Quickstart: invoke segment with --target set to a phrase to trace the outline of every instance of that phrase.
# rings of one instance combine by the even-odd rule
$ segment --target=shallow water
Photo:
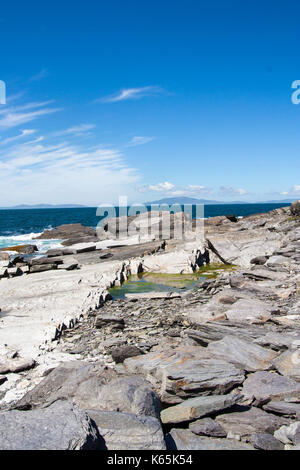
[[[180,292],[189,290],[197,287],[202,282],[208,279],[215,278],[217,277],[218,273],[224,270],[233,270],[236,266],[215,263],[201,267],[198,271],[190,274],[164,274],[147,272],[131,276],[127,281],[123,283],[121,287],[116,287],[109,289],[109,291],[114,299],[125,299],[125,294],[134,293],[161,292]]]
[[[125,298],[125,294],[134,293],[161,292],[182,292],[196,287],[199,283],[204,281],[207,277],[204,273],[189,274],[167,274],[145,273],[132,276],[120,287],[115,287],[109,290],[114,300],[115,299],[120,299]]]

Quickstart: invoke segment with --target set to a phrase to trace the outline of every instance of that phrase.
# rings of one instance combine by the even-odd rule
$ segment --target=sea
[[[0,210],[0,248],[32,243],[36,245],[41,253],[46,251],[51,248],[56,248],[61,246],[61,240],[33,240],[46,229],[52,229],[63,224],[80,223],[85,226],[96,227],[104,218],[96,215],[97,207],[81,207],[79,208],[24,209],[10,209]],[[205,205],[204,210],[204,217],[207,218],[216,216],[233,214],[237,217],[244,217],[253,214],[267,212],[282,207],[290,205],[286,203],[260,203],[258,204],[231,204]],[[116,216],[119,211],[116,207]]]

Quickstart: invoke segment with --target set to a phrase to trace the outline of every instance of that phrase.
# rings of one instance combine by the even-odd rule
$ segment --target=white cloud
[[[83,135],[94,129],[96,126],[93,124],[82,124],[77,126],[71,127],[62,131],[56,133],[54,134],[58,136],[67,135]]]
[[[0,171],[1,185],[0,192],[2,204],[7,205],[23,203],[31,204],[38,203],[75,203],[96,205],[105,202],[112,202],[117,200],[120,194],[126,194],[130,198],[134,197],[134,187],[139,179],[138,172],[126,164],[124,157],[118,150],[104,148],[99,146],[84,148],[67,142],[48,144],[43,143],[43,136],[38,136],[35,140],[21,143],[15,143],[5,150],[0,150]]]
[[[221,195],[230,196],[238,196],[236,195],[242,196],[247,194],[247,192],[245,189],[241,189],[241,188],[236,189],[230,186],[221,186],[219,190],[219,191]]]
[[[15,136],[11,137],[8,138],[1,141],[0,140],[0,145],[6,145],[13,142],[31,135],[37,131],[33,129],[23,129],[25,130],[21,130],[21,133]]]
[[[0,113],[0,128],[4,129],[8,129],[16,127],[32,121],[36,119],[41,116],[51,114],[56,112],[61,109],[48,107],[48,105],[52,103],[52,101],[47,101],[45,102],[34,102],[26,104],[21,106],[13,107],[6,107],[1,108]]]
[[[154,140],[156,138],[154,137],[150,137],[136,136],[131,139],[131,140],[127,145],[127,147],[132,147],[140,145],[143,145],[148,143]]]
[[[136,100],[142,98],[146,96],[152,96],[164,93],[165,92],[161,87],[157,86],[145,86],[147,87],[133,88],[123,89],[116,93],[96,100],[96,102],[116,102],[128,100]]]
[[[159,183],[155,185],[149,185],[148,188],[149,191],[162,192],[168,192],[175,188],[175,185],[167,181],[163,183]]]
[[[143,185],[139,189],[138,187],[138,191],[143,193],[148,192],[158,192],[164,194],[168,194],[166,195],[176,197],[185,196],[194,197],[207,196],[213,194],[213,190],[207,187],[198,185],[193,185],[178,187],[174,184],[167,181],[163,183]]]

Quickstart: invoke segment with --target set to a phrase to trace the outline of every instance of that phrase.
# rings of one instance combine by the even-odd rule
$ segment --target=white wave
[[[36,238],[44,232],[36,233],[32,232],[27,234],[18,234],[7,236],[0,236],[0,248],[6,248],[12,246],[16,246],[26,244],[32,244],[36,245],[38,249],[38,253],[45,253],[48,249],[61,248],[62,246],[61,244],[62,240],[56,239],[48,239],[36,240]]]
[[[9,240],[14,241],[12,240],[19,241],[27,241],[32,240],[37,237],[41,235],[44,232],[37,233],[33,233],[33,232],[29,234],[24,234],[5,236],[0,236],[0,241],[3,240]]]

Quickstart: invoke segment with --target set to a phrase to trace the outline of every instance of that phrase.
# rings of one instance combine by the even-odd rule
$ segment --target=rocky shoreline
[[[86,251],[69,254],[50,252],[36,267],[59,262],[54,270],[34,273],[32,261],[27,263],[30,275],[3,277],[0,282],[1,300],[3,304],[0,326],[0,449],[217,450],[300,450],[300,202],[291,207],[241,219],[218,217],[206,221],[204,244],[157,240],[149,242],[120,246],[107,246],[105,239],[99,242],[81,241],[86,234],[71,238],[77,242],[65,249]],[[209,276],[195,287],[174,296],[169,293],[133,294],[113,301],[107,289],[123,284],[130,275],[144,271],[160,273],[191,273],[201,268],[204,274],[212,263],[228,268],[212,271],[217,276]],[[57,269],[70,257],[78,257],[75,270]],[[27,332],[26,325],[36,311],[47,311]],[[23,330],[12,339],[16,321]],[[47,325],[47,340],[42,334]],[[32,328],[36,333],[36,338],[32,338]]]

